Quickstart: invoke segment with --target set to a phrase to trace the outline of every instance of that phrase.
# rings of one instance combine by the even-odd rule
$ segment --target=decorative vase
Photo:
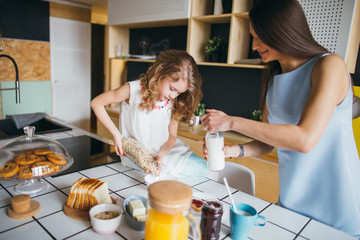
[[[214,15],[218,15],[223,13],[223,9],[222,0],[214,0],[214,9],[213,13]]]
[[[219,53],[212,53],[214,54],[210,54],[209,57],[209,62],[220,62],[221,60],[221,54]]]

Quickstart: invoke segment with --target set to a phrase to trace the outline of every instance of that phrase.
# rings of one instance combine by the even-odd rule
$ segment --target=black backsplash
[[[3,38],[9,38],[30,40],[49,41],[49,2],[37,0],[0,0],[0,28]]]

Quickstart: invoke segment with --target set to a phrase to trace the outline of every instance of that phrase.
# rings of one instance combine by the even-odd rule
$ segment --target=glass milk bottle
[[[213,171],[217,171],[222,170],[225,166],[225,158],[223,149],[224,145],[224,138],[222,133],[221,132],[217,132],[213,133],[208,132],[206,135],[206,140],[205,138],[206,143],[206,147],[208,151],[207,162],[207,163],[209,170]]]
[[[166,180],[153,183],[148,187],[148,192],[147,210],[145,228],[145,240],[159,240],[163,239],[180,240],[187,240],[190,235],[193,240],[200,240],[200,228],[192,214],[190,212],[192,201],[192,191],[190,187],[182,182]]]

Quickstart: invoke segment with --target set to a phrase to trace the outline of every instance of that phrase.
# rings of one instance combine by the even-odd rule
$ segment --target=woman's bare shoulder
[[[314,66],[312,76],[314,77],[325,76],[328,78],[332,76],[337,78],[342,77],[347,77],[348,72],[347,69],[346,65],[343,59],[339,56],[335,54],[331,54],[323,57],[318,60]]]
[[[339,56],[335,54],[329,54],[319,59],[315,65],[315,68],[325,68],[329,71],[330,71],[335,68],[336,69],[337,69],[341,68],[346,70],[346,65],[343,59]]]

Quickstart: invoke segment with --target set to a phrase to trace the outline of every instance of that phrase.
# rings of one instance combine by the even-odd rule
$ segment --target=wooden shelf
[[[232,64],[224,63],[206,62],[197,62],[198,65],[203,66],[227,67],[246,68],[250,68],[263,69],[264,67],[264,65],[251,64]],[[152,63],[156,61],[154,60],[145,60],[141,59],[125,58],[110,58],[116,60],[121,60],[131,62],[145,62]]]
[[[179,26],[186,25],[188,24],[188,20],[187,18],[185,19],[167,20],[162,21],[144,22],[136,23],[122,24],[116,25],[112,25],[113,27],[128,28],[145,28],[156,27],[175,26]]]
[[[196,17],[190,18],[193,20],[204,22],[211,23],[230,23],[232,14],[222,14],[220,15],[209,15]]]
[[[207,66],[214,66],[225,67],[229,67],[246,68],[250,68],[263,69],[264,67],[264,65],[245,64],[235,64],[221,63],[205,62],[199,62],[198,65]]]

